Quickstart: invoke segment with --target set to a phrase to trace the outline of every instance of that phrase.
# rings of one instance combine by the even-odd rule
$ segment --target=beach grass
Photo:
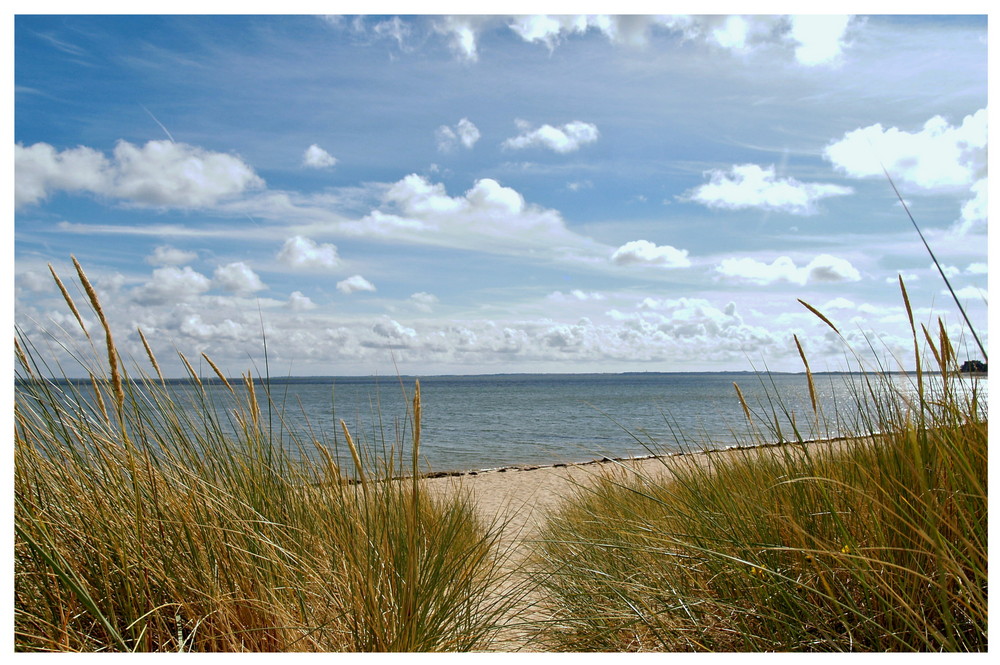
[[[734,387],[747,419],[745,447],[721,453],[662,457],[662,473],[643,475],[621,463],[576,489],[544,522],[527,558],[501,547],[503,523],[484,521],[466,487],[443,493],[425,491],[418,475],[421,411],[419,382],[406,401],[411,405],[393,437],[378,431],[359,441],[343,421],[335,438],[302,437],[270,393],[267,376],[226,377],[207,355],[197,361],[212,370],[206,378],[180,353],[189,376],[183,386],[164,380],[154,351],[140,329],[145,359],[124,359],[82,267],[76,264],[83,308],[57,274],[52,274],[87,342],[65,348],[89,379],[69,381],[44,346],[15,331],[14,640],[18,651],[356,651],[459,651],[521,648],[534,651],[979,651],[987,649],[987,413],[978,382],[960,373],[954,345],[942,324],[932,331],[911,321],[914,367],[907,390],[883,367],[858,367],[863,379],[834,413],[822,412],[805,352],[798,346],[809,385],[811,413],[793,415],[774,394],[765,408],[751,407]],[[838,440],[813,446],[806,439],[833,430]],[[512,644],[509,625],[516,625],[524,644]],[[834,331],[836,324],[803,302]]]
[[[550,518],[536,546],[534,577],[548,595],[547,621],[538,638],[552,651],[981,651],[987,650],[987,417],[976,382],[959,374],[954,349],[942,324],[936,337],[914,327],[916,371],[913,390],[901,391],[884,370],[865,374],[862,393],[852,395],[855,435],[817,448],[791,432],[782,446],[732,451],[725,455],[693,455],[669,458],[665,473],[652,478],[621,469],[580,488]],[[772,444],[780,403],[777,399],[769,416],[744,409],[758,444]],[[843,433],[844,420],[815,407],[810,419],[820,428],[832,419]]]
[[[485,647],[508,609],[509,597],[494,592],[505,579],[496,542],[500,527],[480,521],[467,495],[425,496],[416,481],[397,481],[404,440],[394,441],[395,454],[379,454],[377,442],[355,442],[345,424],[343,430],[355,464],[341,466],[330,441],[302,440],[284,428],[264,379],[247,374],[232,382],[204,357],[226,389],[212,393],[182,354],[191,381],[180,391],[162,379],[157,359],[140,330],[150,370],[128,370],[83,269],[76,264],[87,313],[96,316],[97,339],[91,339],[76,302],[56,272],[52,273],[91,346],[75,354],[90,381],[57,381],[63,370],[45,365],[47,354],[21,333],[15,338],[16,374],[14,474],[14,642],[18,651],[463,651]],[[414,471],[419,451],[420,401],[418,384],[406,419]]]

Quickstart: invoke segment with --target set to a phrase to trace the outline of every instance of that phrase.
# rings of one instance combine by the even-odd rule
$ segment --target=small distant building
[[[960,368],[960,372],[967,373],[987,373],[988,369],[988,364],[978,360],[966,360]]]

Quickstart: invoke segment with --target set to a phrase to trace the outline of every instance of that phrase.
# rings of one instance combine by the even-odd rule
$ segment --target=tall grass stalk
[[[150,344],[139,334],[156,377],[125,367],[95,293],[78,263],[74,262],[91,308],[104,333],[106,363],[83,363],[84,381],[70,381],[26,335],[16,332],[14,615],[15,649],[28,651],[422,651],[486,648],[510,602],[493,592],[504,581],[495,544],[498,532],[479,520],[465,494],[442,499],[420,493],[418,484],[395,481],[396,463],[358,450],[345,428],[356,462],[353,472],[342,471],[325,440],[278,436],[261,413],[260,401],[278,412],[250,374],[231,382],[209,358],[204,358],[226,387],[225,393],[212,392],[181,353],[190,382],[181,389],[165,381]],[[420,390],[414,395],[412,456],[419,454]],[[84,320],[61,280],[52,272],[82,328]]]

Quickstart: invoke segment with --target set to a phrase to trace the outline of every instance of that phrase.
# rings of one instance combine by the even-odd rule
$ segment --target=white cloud
[[[710,182],[694,189],[684,198],[714,208],[733,209],[757,208],[801,215],[811,215],[817,212],[817,202],[826,197],[853,194],[852,188],[830,184],[814,183],[803,183],[793,178],[778,178],[773,165],[765,168],[755,164],[733,165],[728,173],[718,169],[707,172]]]
[[[573,121],[558,127],[546,124],[536,129],[531,129],[531,125],[525,121],[518,119],[517,124],[522,133],[515,137],[505,140],[502,147],[512,149],[520,149],[538,147],[549,149],[562,154],[577,150],[583,145],[594,142],[599,138],[599,132],[597,126],[591,123],[579,121]]]
[[[987,289],[971,286],[967,286],[955,290],[955,296],[963,300],[967,300],[972,299],[984,301],[988,300]],[[942,290],[941,295],[951,296],[950,292],[946,290]]]
[[[709,35],[714,42],[723,48],[735,50],[742,50],[746,48],[751,27],[750,23],[746,17],[733,15],[724,17],[721,24],[709,29]]]
[[[187,266],[182,269],[175,266],[169,266],[153,270],[150,281],[138,289],[135,294],[136,301],[145,305],[158,305],[182,302],[205,292],[211,288],[211,280]]]
[[[109,178],[108,172],[110,165],[102,153],[87,147],[79,147],[58,152],[50,144],[40,143],[25,147],[19,143],[14,146],[15,190],[15,206],[20,207],[36,203],[44,199],[53,191],[80,191],[99,192],[106,189]]]
[[[219,288],[237,295],[248,295],[267,288],[256,273],[244,262],[234,262],[217,268],[214,274],[213,284]]]
[[[420,311],[427,312],[431,312],[434,305],[438,303],[439,299],[435,295],[425,292],[417,292],[410,295],[410,300]]]
[[[686,267],[692,264],[687,257],[687,250],[681,250],[668,245],[660,246],[646,240],[629,241],[614,251],[610,258],[611,262],[618,265],[640,265],[659,266],[667,268]]]
[[[403,22],[399,16],[395,16],[387,20],[376,23],[373,28],[373,32],[380,37],[387,37],[396,41],[399,48],[405,51],[405,39],[410,35],[411,31],[409,24]]]
[[[814,66],[836,61],[846,44],[845,37],[852,20],[851,16],[776,16],[758,15],[750,16],[728,15],[702,16],[680,15],[646,16],[568,15],[533,15],[511,17],[507,26],[525,41],[545,44],[551,51],[568,37],[597,29],[613,43],[639,47],[647,46],[653,32],[664,31],[682,35],[684,39],[709,45],[743,55],[766,48],[793,48],[796,61],[803,66]]]
[[[354,275],[344,280],[340,281],[336,284],[336,288],[345,294],[349,294],[360,291],[375,291],[376,289],[374,285],[360,275]]]
[[[16,273],[15,278],[15,282],[16,288],[38,293],[55,291],[56,286],[51,274],[32,270],[28,270]]]
[[[946,264],[940,264],[940,270],[948,277],[954,277],[962,273],[961,269],[955,266],[950,266]],[[937,274],[939,271],[938,266],[933,262],[928,265],[928,269]]]
[[[822,312],[838,309],[856,309],[856,304],[852,301],[843,297],[837,297],[827,302],[817,309]]]
[[[293,268],[306,269],[334,269],[340,265],[340,259],[335,245],[325,243],[321,245],[308,238],[298,235],[287,239],[277,255],[277,259]]]
[[[611,31],[611,17],[574,15],[526,15],[513,17],[508,24],[509,28],[520,36],[524,41],[531,42],[543,43],[552,51],[564,36],[576,33],[584,33],[590,28],[596,28],[607,34]]]
[[[822,253],[803,267],[797,267],[791,257],[783,256],[778,258],[770,264],[750,258],[725,258],[716,269],[724,277],[762,285],[784,282],[801,285],[814,282],[834,282],[857,281],[861,279],[860,273],[846,260]]]
[[[600,250],[592,240],[569,231],[557,211],[526,203],[520,193],[490,178],[480,179],[461,196],[453,197],[448,195],[443,184],[431,182],[421,175],[411,174],[391,186],[385,194],[383,209],[375,210],[360,220],[340,223],[339,228],[348,233],[388,237],[420,243],[430,243],[496,253],[516,253],[545,251],[549,257],[577,260],[578,254],[594,255]]]
[[[567,295],[558,290],[551,293],[547,296],[547,299],[559,302],[574,301],[601,301],[606,300],[606,296],[599,292],[585,292],[579,289],[573,289]]]
[[[412,328],[407,327],[392,319],[385,319],[378,322],[372,326],[372,331],[381,337],[393,340],[403,340],[414,339],[417,335],[416,331]]]
[[[968,265],[965,271],[970,274],[988,274],[988,264],[980,262],[975,262]]]
[[[844,46],[844,37],[851,18],[845,15],[797,15],[791,17],[790,39],[797,44],[795,51],[797,61],[801,64],[809,66],[818,65],[835,61],[840,57]]]
[[[124,199],[142,205],[187,208],[205,207],[264,184],[251,167],[236,156],[208,151],[194,146],[164,140],[147,142],[142,148],[123,140],[116,143],[111,160],[98,151],[85,147],[80,147],[58,152],[49,144],[39,143],[26,147],[20,144],[15,145],[15,204],[19,206],[37,203],[55,191],[84,192]]]
[[[899,274],[885,279],[886,283],[898,285],[900,276],[902,278],[905,284],[909,284],[910,282],[914,282],[919,281],[920,278],[918,274],[914,273],[905,273],[903,274]]]
[[[955,232],[962,235],[974,230],[985,229],[988,217],[988,179],[984,177],[971,186],[971,191],[974,196],[963,204],[959,220],[955,224]]]
[[[301,312],[316,309],[317,306],[310,298],[299,291],[295,291],[290,294],[286,307],[292,311]]]
[[[438,32],[445,35],[449,38],[449,46],[460,58],[469,62],[474,62],[478,60],[477,38],[477,32],[482,24],[489,21],[489,17],[471,16],[444,16],[434,23],[434,29]]]
[[[316,144],[312,144],[306,150],[303,155],[303,166],[317,169],[328,168],[334,166],[338,160],[325,150]]]
[[[966,116],[960,126],[952,126],[944,117],[936,116],[927,121],[919,131],[909,132],[893,127],[886,129],[877,124],[847,132],[842,138],[825,146],[824,156],[836,168],[849,176],[859,178],[884,177],[880,160],[897,184],[923,191],[960,191],[970,188],[986,175],[987,145],[987,110],[981,109],[972,115]]]
[[[196,252],[182,250],[166,245],[155,247],[153,254],[145,259],[147,263],[160,266],[173,265],[179,265],[192,262],[198,257]]]
[[[459,144],[470,150],[480,138],[480,133],[477,127],[470,121],[466,118],[462,118],[453,128],[445,125],[441,125],[436,132],[437,146],[440,151],[445,152],[451,151]]]

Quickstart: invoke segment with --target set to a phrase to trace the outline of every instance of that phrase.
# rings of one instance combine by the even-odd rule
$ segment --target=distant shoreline
[[[830,444],[851,440],[878,437],[880,433],[876,432],[868,434],[811,439],[800,441],[789,441],[765,443],[753,445],[729,445],[718,447],[677,451],[627,457],[604,457],[578,462],[562,462],[547,464],[514,464],[497,467],[462,470],[453,470],[431,471],[418,474],[417,479],[424,480],[453,477],[476,476],[488,474],[542,470],[586,467],[596,465],[641,463],[651,460],[746,451],[752,451],[798,445],[803,446]],[[390,480],[405,480],[412,479],[413,475],[397,475]]]
[[[298,384],[347,382],[352,383],[368,383],[425,380],[429,381],[448,380],[514,379],[531,377],[548,378],[624,377],[643,377],[722,376],[726,375],[741,376],[806,376],[806,372],[785,372],[779,371],[757,372],[750,370],[728,370],[724,371],[685,371],[667,372],[655,371],[556,373],[525,373],[451,374],[419,375],[327,375],[270,377],[254,377],[254,385],[294,385]],[[189,377],[164,378],[163,382],[168,385],[183,385],[197,383],[212,385],[225,385],[221,379],[214,375],[200,376],[197,380]],[[59,385],[91,385],[91,377],[52,377],[43,380]],[[815,371],[812,376],[864,376],[867,372],[849,371]],[[898,370],[879,372],[880,375],[893,376],[916,374],[912,371]],[[988,373],[970,372],[960,372],[956,375],[961,377],[988,378]],[[242,377],[227,377],[231,384],[243,384]],[[925,376],[941,375],[941,371],[924,371]],[[15,376],[15,385],[30,380]],[[158,377],[147,379],[159,383]],[[133,379],[140,384],[144,379]]]

